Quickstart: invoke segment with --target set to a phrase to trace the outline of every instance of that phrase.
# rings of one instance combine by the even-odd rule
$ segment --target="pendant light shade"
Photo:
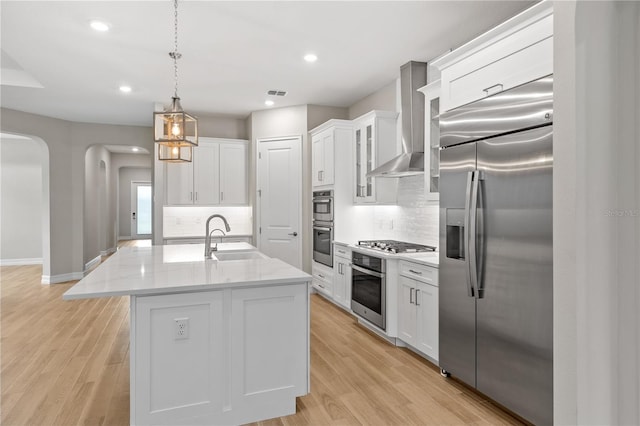
[[[180,98],[172,97],[172,108],[168,111],[154,113],[154,138],[156,143],[186,146],[198,146],[197,119],[183,110],[180,104]]]
[[[158,158],[160,161],[173,162],[192,162],[192,146],[182,146],[178,143],[163,143],[158,145]]]
[[[173,59],[174,69],[175,88],[170,109],[162,112],[154,112],[154,141],[159,144],[158,154],[161,161],[178,162],[190,162],[192,157],[192,148],[198,144],[197,118],[185,112],[182,107],[178,93],[178,69],[177,60],[181,58],[181,54],[178,51],[178,1],[174,0],[174,50],[168,54]]]

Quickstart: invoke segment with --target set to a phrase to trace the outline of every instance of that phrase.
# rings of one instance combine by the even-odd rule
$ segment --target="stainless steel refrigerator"
[[[439,362],[442,370],[475,388],[528,421],[542,425],[553,424],[553,301],[552,210],[553,77],[549,76],[445,113],[440,118],[440,231]]]

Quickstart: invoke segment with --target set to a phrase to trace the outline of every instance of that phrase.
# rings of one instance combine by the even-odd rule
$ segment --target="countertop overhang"
[[[204,258],[204,244],[187,244],[144,247],[127,247],[119,250],[65,293],[62,298],[66,300],[132,295],[150,295],[205,291],[234,287],[244,287],[305,282],[311,281],[311,276],[300,270],[278,259],[268,258],[222,261]],[[220,252],[239,252],[257,250],[247,243],[220,243],[219,248]]]

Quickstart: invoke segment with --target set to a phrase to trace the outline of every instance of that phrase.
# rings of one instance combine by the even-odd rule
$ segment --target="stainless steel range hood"
[[[425,121],[424,108],[425,108],[423,95],[416,91],[427,83],[427,63],[411,61],[401,67],[400,76],[402,134],[402,153],[398,156],[385,163],[368,173],[366,177],[386,177],[391,178],[417,175],[424,173],[424,129]]]

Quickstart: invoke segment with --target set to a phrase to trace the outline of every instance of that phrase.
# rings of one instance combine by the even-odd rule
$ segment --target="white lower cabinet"
[[[439,325],[438,313],[439,293],[437,277],[437,269],[412,262],[400,261],[400,274],[398,282],[398,337],[403,341],[434,360],[438,361],[438,329]]]
[[[131,424],[143,425],[150,424],[178,425],[209,424],[242,424],[295,413],[297,397],[308,393],[309,308],[308,283],[293,284],[152,296],[131,296]]]
[[[338,245],[334,245],[334,261],[333,300],[338,304],[349,310],[351,305],[351,250],[347,247]]]
[[[318,263],[314,261],[312,267],[312,286],[316,291],[329,298],[333,298],[333,269],[325,265]]]

